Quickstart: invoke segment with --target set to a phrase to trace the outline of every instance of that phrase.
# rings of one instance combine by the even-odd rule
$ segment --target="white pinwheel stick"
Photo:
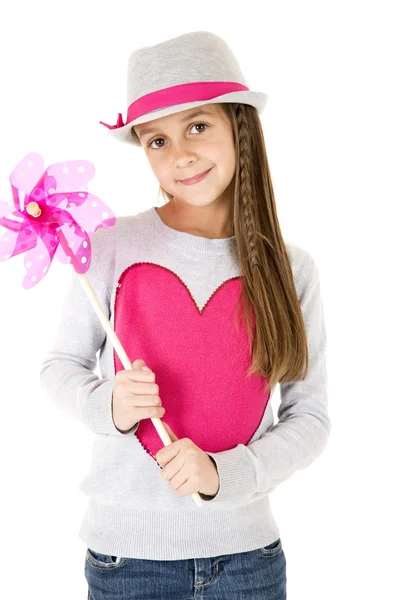
[[[132,364],[121,343],[110,323],[91,287],[89,282],[84,274],[75,273],[81,283],[86,294],[102,325],[121,361],[126,370],[133,370]],[[150,418],[165,447],[173,443],[160,418]],[[36,202],[31,202],[26,206],[26,210],[32,217],[37,217],[41,214],[41,210],[39,206]],[[58,233],[62,247],[66,250],[68,249],[68,242],[60,229]],[[197,491],[191,494],[198,506],[202,506],[202,501]]]
[[[113,346],[126,370],[132,370],[132,364],[121,343],[97,299],[85,275],[76,273],[76,274],[80,281],[103,327],[110,339]],[[165,446],[170,445],[172,442],[160,418],[150,418],[157,431],[164,445]],[[196,503],[200,506],[203,504],[198,493],[194,492],[192,495]]]

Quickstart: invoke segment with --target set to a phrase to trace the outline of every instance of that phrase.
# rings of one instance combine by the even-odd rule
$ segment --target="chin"
[[[191,206],[195,207],[206,206],[210,205],[217,201],[223,196],[226,191],[224,187],[220,190],[213,191],[211,190],[204,190],[196,192],[189,189],[191,186],[188,186],[188,190],[186,194],[179,193],[174,195],[174,201]]]

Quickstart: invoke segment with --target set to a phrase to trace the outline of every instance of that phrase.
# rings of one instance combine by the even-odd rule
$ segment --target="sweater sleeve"
[[[286,480],[298,470],[306,468],[321,454],[327,443],[331,426],[328,410],[327,396],[326,335],[318,269],[311,255],[306,252],[307,259],[298,290],[298,295],[307,334],[309,357],[309,368],[305,381],[293,381],[279,384],[281,401],[278,410],[278,423],[256,440],[247,445],[239,444],[235,448],[216,453],[207,452],[215,461],[220,479],[220,486],[216,495],[208,501],[212,503],[224,502],[239,503],[257,499],[271,492],[280,483]]]
[[[106,339],[106,333],[75,272],[72,268],[72,279],[63,304],[61,321],[53,345],[43,360],[40,372],[40,385],[50,400],[62,411],[79,420],[96,434],[127,435],[133,436],[138,428],[139,423],[125,433],[116,428],[112,416],[112,396],[115,379],[115,374],[111,379],[99,378],[93,371],[97,364],[97,351],[101,349]],[[114,256],[112,249],[113,230],[99,229],[91,237],[91,264],[85,275],[108,319],[110,319],[110,296],[113,272]]]

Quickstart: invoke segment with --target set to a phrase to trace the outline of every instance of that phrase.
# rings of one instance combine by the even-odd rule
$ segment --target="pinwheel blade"
[[[6,231],[0,240],[0,262],[21,253],[25,253],[24,262],[26,272],[22,287],[29,289],[41,281],[49,269],[54,256],[64,264],[71,264],[79,275],[87,272],[91,263],[91,243],[89,235],[101,228],[111,228],[116,224],[116,218],[111,209],[99,198],[88,191],[88,184],[95,174],[95,167],[90,161],[78,160],[53,163],[44,171],[44,161],[40,154],[32,152],[27,154],[12,171],[10,177],[13,199],[7,202],[0,202],[0,226],[5,227]],[[24,197],[20,199],[20,191]]]

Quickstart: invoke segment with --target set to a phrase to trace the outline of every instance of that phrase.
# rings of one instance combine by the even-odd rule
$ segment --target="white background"
[[[223,37],[235,52],[250,88],[270,95],[262,118],[280,223],[284,237],[311,252],[319,268],[328,339],[329,404],[333,430],[326,450],[308,469],[296,473],[273,492],[271,500],[286,555],[288,600],[331,600],[339,598],[392,599],[398,594],[399,534],[398,497],[399,350],[399,234],[399,21],[395,2],[324,1],[219,3],[214,2],[47,2],[39,1],[2,4],[0,16],[1,95],[0,200],[11,200],[9,174],[25,153],[38,151],[48,163],[84,158],[93,162],[97,171],[89,189],[111,207],[116,215],[133,214],[158,204],[158,184],[141,149],[111,140],[100,120],[114,125],[119,111],[126,117],[126,68],[132,50],[194,30],[209,30]],[[22,288],[23,258],[21,254],[1,264],[1,467],[1,594],[3,598],[86,599],[88,586],[84,577],[85,548],[77,535],[88,501],[77,487],[89,470],[94,433],[55,408],[39,387],[40,364],[53,342],[72,268],[55,260],[45,278],[29,291]],[[274,415],[280,394],[275,394]]]

